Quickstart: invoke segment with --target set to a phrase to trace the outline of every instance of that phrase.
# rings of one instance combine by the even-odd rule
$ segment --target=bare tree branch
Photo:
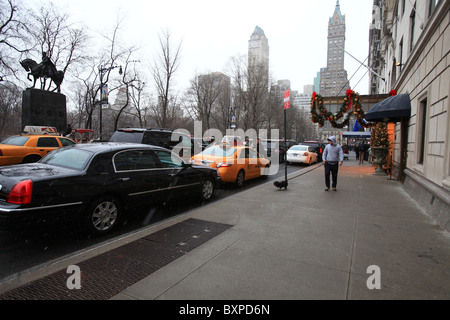
[[[158,98],[158,102],[154,108],[154,115],[157,123],[160,127],[167,128],[171,127],[175,117],[176,111],[179,107],[176,97],[171,92],[173,79],[174,75],[178,68],[180,63],[180,59],[181,41],[173,52],[170,40],[170,34],[168,31],[164,31],[159,37],[161,50],[155,59],[152,68],[152,74],[155,82]]]
[[[0,0],[0,27],[0,80],[5,80],[9,78],[13,78],[17,79],[17,71],[20,65],[18,62],[23,54],[28,52],[32,47],[28,39],[27,34],[29,31],[25,18],[20,14],[23,10],[16,5],[13,0]]]

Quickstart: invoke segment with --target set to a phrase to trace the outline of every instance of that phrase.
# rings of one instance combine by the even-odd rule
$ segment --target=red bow
[[[354,92],[350,89],[348,91],[347,89],[346,95],[347,93],[349,104],[348,109],[352,108],[351,107],[351,94],[352,96]]]

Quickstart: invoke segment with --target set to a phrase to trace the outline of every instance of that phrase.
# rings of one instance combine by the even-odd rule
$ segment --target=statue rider
[[[45,76],[50,78],[53,76],[57,74],[57,70],[55,66],[51,61],[47,53],[48,52],[42,52],[42,61],[41,63],[43,67],[43,72],[42,70],[43,76]]]

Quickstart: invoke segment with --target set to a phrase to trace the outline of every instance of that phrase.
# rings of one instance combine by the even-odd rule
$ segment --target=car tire
[[[262,174],[263,179],[268,179],[270,170],[270,166],[268,165],[267,164],[264,168],[263,175]]]
[[[113,197],[102,197],[93,201],[87,210],[86,221],[86,226],[90,232],[99,235],[108,233],[115,229],[118,225],[122,217],[123,213],[123,209],[119,201]]]
[[[240,170],[237,175],[236,182],[235,182],[237,187],[240,188],[244,186],[245,176],[245,172],[244,170]]]
[[[215,191],[215,187],[214,183],[211,179],[207,179],[202,183],[201,190],[201,199],[204,201],[208,201],[212,199],[214,195]]]

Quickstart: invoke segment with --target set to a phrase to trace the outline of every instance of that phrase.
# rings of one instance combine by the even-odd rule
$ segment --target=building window
[[[419,102],[419,108],[417,116],[417,124],[416,122],[418,133],[418,138],[417,140],[418,144],[417,157],[417,161],[420,165],[424,163],[425,151],[425,146],[426,146],[425,142],[426,138],[427,106],[427,98],[424,99]]]
[[[414,3],[414,6],[410,16],[410,47],[409,49],[410,53],[413,49],[414,45],[414,36],[415,22],[416,10],[416,6]]]
[[[404,14],[405,13],[406,1],[407,0],[402,0],[402,18]]]
[[[439,2],[439,0],[429,0],[428,15],[429,18],[432,14],[436,6]]]
[[[403,38],[402,38],[399,44],[399,58],[400,66],[400,70],[402,69],[403,61]]]

